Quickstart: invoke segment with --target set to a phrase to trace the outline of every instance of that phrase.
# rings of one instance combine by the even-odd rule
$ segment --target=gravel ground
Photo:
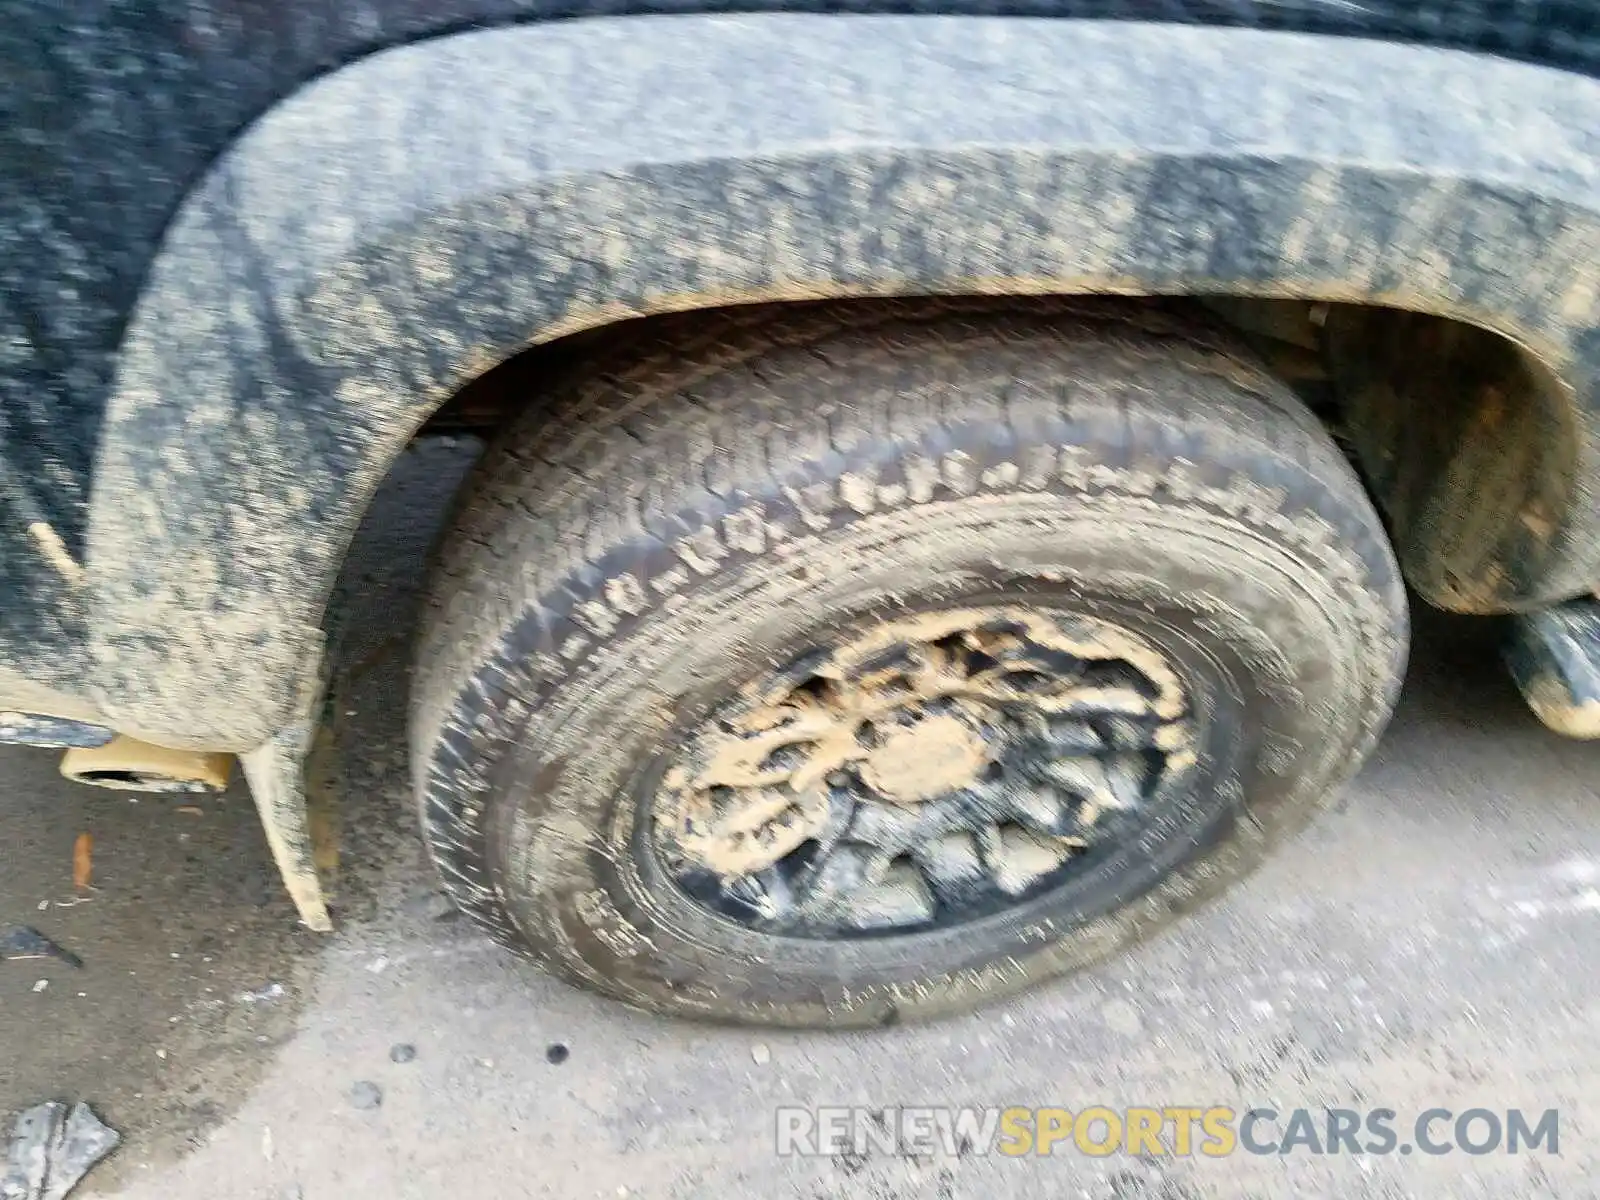
[[[1423,619],[1401,712],[1373,763],[1317,825],[1231,896],[1116,963],[967,1019],[846,1036],[751,1033],[660,1021],[578,993],[492,947],[438,899],[411,833],[403,743],[406,637],[428,536],[472,446],[437,444],[410,453],[358,543],[338,604],[336,727],[317,763],[317,795],[340,827],[339,934],[324,940],[297,930],[275,881],[243,787],[204,803],[97,792],[64,784],[49,752],[8,748],[0,757],[1,926],[33,924],[83,957],[83,969],[35,961],[0,963],[0,1114],[48,1098],[88,1099],[127,1139],[79,1193],[136,1200],[689,1196],[1159,1198],[1312,1196],[1593,1197],[1600,1172],[1600,1053],[1591,1032],[1600,1021],[1600,747],[1548,736],[1525,711],[1493,659],[1493,623]],[[1395,1108],[1401,1132],[1425,1108],[1560,1109],[1560,1153],[1145,1157],[851,1154],[779,1159],[773,1139],[778,1106],[834,1104],[1303,1107]],[[93,834],[96,890],[88,903],[70,904],[73,839]]]

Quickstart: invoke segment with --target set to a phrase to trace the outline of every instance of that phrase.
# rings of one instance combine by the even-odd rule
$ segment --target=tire
[[[420,645],[412,724],[416,784],[427,845],[454,900],[498,939],[570,979],[639,1007],[691,1017],[790,1026],[860,1027],[961,1010],[1104,958],[1241,876],[1358,768],[1387,721],[1403,670],[1408,628],[1404,595],[1383,529],[1352,471],[1314,416],[1224,332],[1165,302],[927,301],[754,308],[660,320],[573,373],[490,447],[442,546]]]

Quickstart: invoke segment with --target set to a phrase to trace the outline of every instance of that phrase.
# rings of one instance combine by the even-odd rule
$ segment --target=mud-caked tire
[[[638,326],[531,404],[488,451],[441,549],[419,651],[411,734],[424,836],[450,895],[499,939],[573,980],[638,1006],[682,1015],[785,1025],[864,1026],[965,1008],[1105,957],[1233,881],[1328,798],[1375,744],[1398,688],[1407,644],[1406,602],[1384,531],[1357,479],[1315,416],[1228,335],[1178,305],[1020,300],[801,305],[688,315]]]

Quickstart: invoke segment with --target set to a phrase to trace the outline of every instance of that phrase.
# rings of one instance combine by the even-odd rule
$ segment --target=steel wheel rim
[[[1055,608],[993,605],[940,609],[877,623],[756,680],[718,708],[685,738],[654,795],[648,829],[655,856],[670,880],[699,907],[755,931],[788,936],[842,939],[924,932],[1004,912],[1066,885],[1088,858],[1137,838],[1196,769],[1196,732],[1191,693],[1165,655],[1146,639],[1111,621]]]

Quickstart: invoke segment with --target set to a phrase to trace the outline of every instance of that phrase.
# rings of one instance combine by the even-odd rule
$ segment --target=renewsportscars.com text
[[[1557,1109],[1541,1110],[1433,1107],[1406,1117],[1389,1108],[1296,1108],[1165,1105],[1122,1108],[1095,1106],[1074,1110],[1061,1107],[784,1107],[776,1110],[775,1149],[780,1156],[861,1154],[1049,1156],[1054,1154],[1224,1157],[1239,1153],[1263,1155],[1559,1154],[1560,1117]]]

